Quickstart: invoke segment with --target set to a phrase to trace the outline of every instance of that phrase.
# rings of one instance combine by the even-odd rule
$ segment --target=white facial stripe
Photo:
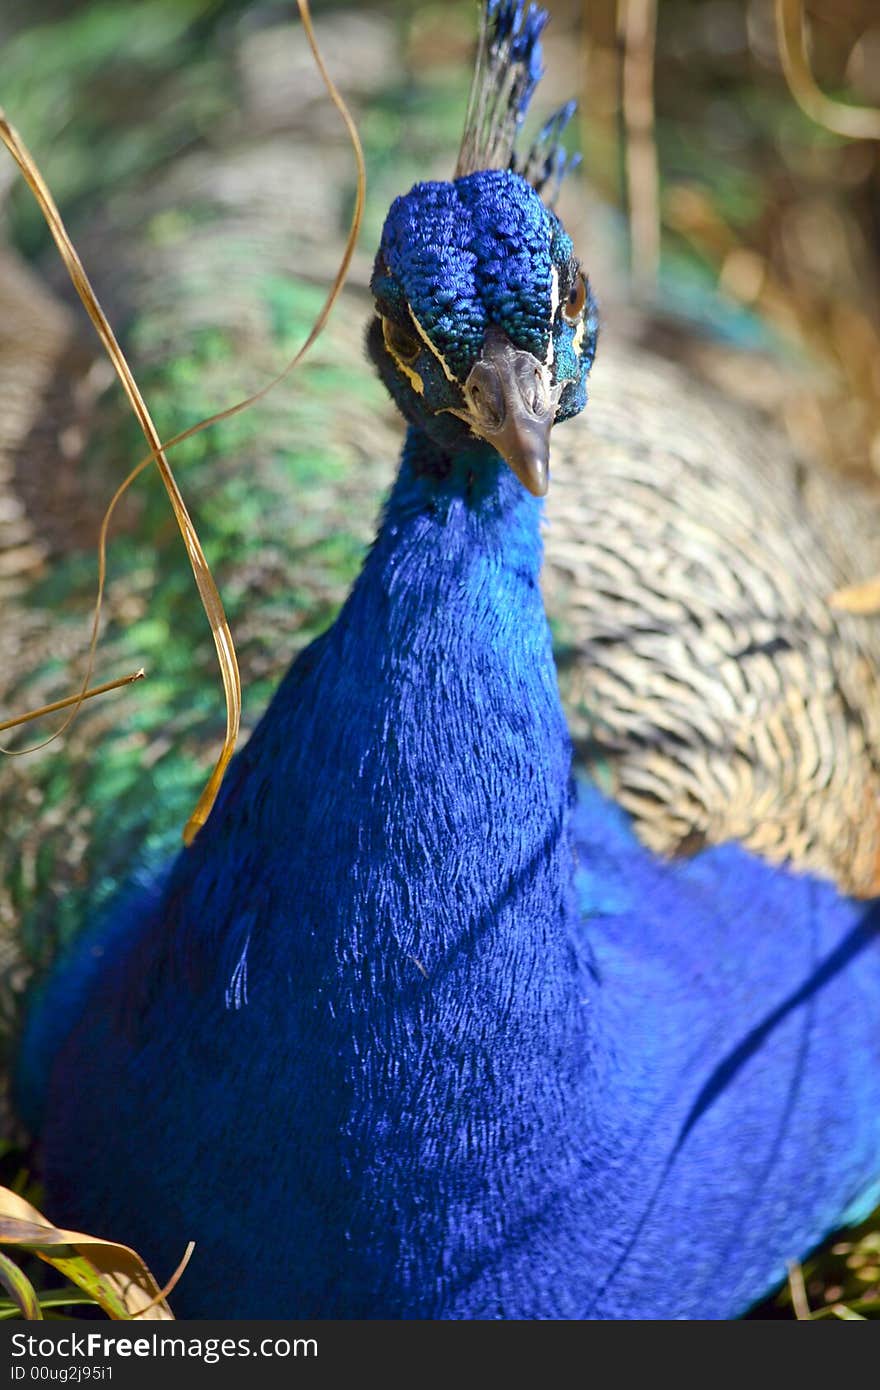
[[[585,318],[582,316],[576,328],[573,339],[573,348],[575,353],[579,353],[582,345],[585,333]]]
[[[557,268],[554,264],[551,268],[551,308],[549,342],[548,352],[545,361],[546,368],[552,367],[554,359],[554,350],[555,346],[553,329],[560,301],[559,276]]]

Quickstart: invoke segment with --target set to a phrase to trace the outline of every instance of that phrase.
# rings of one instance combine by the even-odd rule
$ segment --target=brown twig
[[[146,672],[141,668],[135,672],[130,674],[45,705],[0,723],[0,732],[5,732],[24,723],[71,706],[80,704],[84,701],[144,679]]]
[[[133,1318],[141,1317],[156,1306],[166,1301],[169,1295],[173,1291],[190,1261],[195,1249],[195,1241],[190,1240],[187,1245],[183,1256],[178,1266],[165,1285],[153,1298],[150,1302],[133,1314]]]

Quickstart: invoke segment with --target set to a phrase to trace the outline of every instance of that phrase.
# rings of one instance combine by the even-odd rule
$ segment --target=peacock
[[[880,651],[869,621],[830,611],[826,595],[850,576],[860,536],[871,553],[866,501],[803,471],[772,433],[668,367],[626,358],[612,399],[589,384],[600,326],[587,265],[553,208],[564,169],[564,106],[525,153],[516,138],[542,72],[543,10],[514,0],[485,0],[475,75],[454,179],[422,182],[392,203],[373,268],[367,352],[408,429],[375,541],[335,622],[298,655],[227,776],[208,822],[192,844],[157,868],[141,869],[89,922],[33,998],[18,1055],[16,1103],[38,1142],[50,1216],[133,1244],[162,1275],[192,1238],[197,1250],[174,1295],[179,1316],[394,1318],[727,1318],[741,1315],[830,1231],[867,1213],[880,1195],[880,981],[877,804]],[[566,617],[558,671],[541,588],[544,494],[549,495],[547,596]],[[641,411],[660,374],[666,411]]]

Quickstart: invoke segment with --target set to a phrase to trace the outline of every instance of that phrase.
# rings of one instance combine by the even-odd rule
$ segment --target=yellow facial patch
[[[382,322],[383,338],[385,346],[398,368],[405,376],[418,394],[424,395],[424,383],[422,378],[414,368],[403,359],[395,348],[393,337],[393,326],[388,318],[382,316]]]

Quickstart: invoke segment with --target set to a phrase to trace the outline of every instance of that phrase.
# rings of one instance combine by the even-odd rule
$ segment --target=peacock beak
[[[486,334],[481,355],[469,374],[464,387],[468,424],[473,432],[488,442],[498,451],[527,490],[536,497],[543,497],[548,490],[550,433],[561,388],[552,384],[548,367],[529,352],[515,348],[508,337],[494,325]]]

